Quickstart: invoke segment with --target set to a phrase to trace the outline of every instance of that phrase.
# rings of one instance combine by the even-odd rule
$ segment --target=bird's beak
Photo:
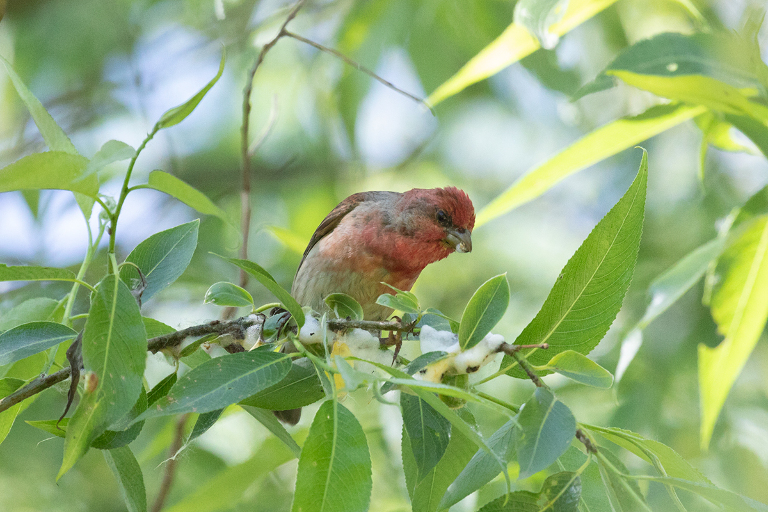
[[[471,252],[472,248],[471,233],[468,231],[463,229],[460,231],[454,228],[447,229],[447,235],[445,240],[448,245],[455,249],[456,252],[463,253]]]

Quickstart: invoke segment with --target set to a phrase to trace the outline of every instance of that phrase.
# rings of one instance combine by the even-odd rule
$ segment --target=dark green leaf
[[[502,470],[495,457],[480,448],[454,481],[448,488],[440,503],[440,510],[451,507],[495,478]],[[515,443],[517,431],[517,416],[500,427],[490,438],[488,444],[493,452],[504,461],[509,463],[515,454]]]
[[[142,386],[141,391],[138,399],[131,410],[122,418],[92,442],[91,446],[100,449],[113,449],[128,445],[136,439],[143,428],[144,422],[139,422],[133,423],[133,420],[146,410],[148,406],[147,394]]]
[[[622,462],[611,452],[606,449],[600,449],[598,459],[600,472],[612,509],[617,512],[632,512],[639,511],[652,512],[648,506],[642,493],[635,479],[624,477],[630,473]]]
[[[159,399],[167,395],[170,390],[176,382],[178,377],[176,371],[166,376],[149,391],[147,395],[147,407],[151,406]]]
[[[326,512],[366,512],[369,506],[372,484],[371,461],[365,435],[362,428],[353,414],[335,400],[329,400],[322,404],[315,417],[304,445],[299,462],[295,494],[292,508],[293,512],[316,510]]]
[[[226,54],[222,53],[218,71],[214,78],[210,81],[198,92],[186,102],[165,112],[157,123],[157,128],[160,129],[173,126],[184,120],[197,106],[210,89],[211,89],[222,75],[226,59]]]
[[[138,418],[142,420],[153,417],[190,412],[203,413],[226,407],[276,383],[283,379],[290,369],[290,355],[261,351],[253,351],[225,355],[204,362],[179,378],[167,395],[159,400]]]
[[[549,350],[526,349],[521,352],[532,365],[544,365],[553,355],[569,349],[586,355],[598,344],[616,317],[632,278],[642,230],[647,180],[647,155],[644,149],[638,174],[627,192],[594,229],[566,265],[539,312],[518,337],[515,344],[530,344],[549,343]],[[500,368],[508,369],[507,374],[516,377],[527,378],[514,359],[505,355]]]
[[[508,495],[502,496],[486,504],[477,512],[539,512],[540,508],[537,503],[538,495],[527,491],[517,491]]]
[[[545,388],[536,388],[535,395],[522,407],[518,420],[520,427],[516,440],[516,449],[520,468],[519,479],[526,478],[544,469],[554,462],[567,449],[574,437],[576,429],[576,424],[572,413],[565,404],[557,400],[551,392]]]
[[[581,479],[576,473],[570,472],[561,472],[549,476],[544,482],[540,492],[539,503],[544,507],[550,506],[553,512],[578,512],[578,509],[581,496]]]
[[[122,417],[134,406],[142,390],[142,379],[147,351],[146,334],[137,303],[124,283],[115,276],[108,276],[98,285],[84,329],[82,348],[83,361],[86,372],[86,386],[78,407],[68,426],[64,449],[64,460],[57,479],[67,472],[87,450],[93,440]]]
[[[225,212],[217,206],[205,195],[190,185],[170,174],[158,170],[154,170],[149,174],[148,184],[144,187],[160,191],[173,197],[202,214],[216,216],[226,223],[225,224],[230,225],[230,222]]]
[[[108,465],[117,479],[122,497],[129,512],[145,512],[147,508],[146,494],[142,472],[138,462],[128,446],[109,450],[103,452]]]
[[[404,427],[407,431],[417,468],[417,481],[421,481],[437,464],[443,456],[450,440],[451,424],[428,404],[419,398],[405,393],[401,393],[400,400],[402,411]]]
[[[240,405],[247,405],[272,410],[288,410],[309,405],[321,399],[325,396],[321,383],[313,366],[306,358],[294,360],[286,377],[279,382],[239,402]]]
[[[363,307],[352,297],[343,293],[333,293],[325,297],[324,301],[335,314],[336,314],[337,318],[346,319],[361,320],[364,318]]]
[[[554,356],[547,364],[544,369],[557,372],[571,379],[581,383],[600,388],[610,388],[613,382],[613,375],[599,365],[580,353],[571,350],[567,350]]]
[[[200,414],[197,419],[191,433],[185,442],[185,445],[189,444],[190,442],[199,437],[211,428],[221,416],[224,410],[223,408]]]
[[[285,289],[281,287],[267,271],[257,264],[247,260],[218,256],[244,270],[259,281],[263,285],[274,295],[278,298],[282,304],[291,314],[296,321],[299,327],[304,326],[305,317],[300,305]]]
[[[158,292],[168,286],[181,276],[191,260],[197,244],[199,220],[195,220],[155,234],[140,243],[128,256],[125,261],[132,263],[139,267],[146,281],[146,287],[141,294],[141,301],[145,302]],[[120,270],[120,278],[132,288],[137,288],[132,284],[141,282],[139,274],[134,266],[123,264]]]
[[[51,322],[34,322],[21,325],[0,334],[0,366],[20,360],[66,341],[72,340],[77,336],[77,332],[64,325]]]
[[[214,304],[220,306],[230,306],[234,307],[253,306],[253,299],[249,292],[234,284],[227,282],[218,282],[210,286],[205,295],[204,302]]]
[[[474,346],[484,338],[499,321],[505,312],[508,305],[510,296],[509,285],[506,278],[506,273],[487,280],[475,293],[467,305],[462,316],[458,334],[461,348],[465,350]]]

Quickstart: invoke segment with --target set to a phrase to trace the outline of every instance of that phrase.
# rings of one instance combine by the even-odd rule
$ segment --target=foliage
[[[22,191],[30,211],[37,211],[42,190],[71,191],[87,223],[87,250],[77,267],[0,264],[0,282],[14,284],[0,326],[0,447],[23,443],[12,434],[29,426],[61,438],[57,482],[93,463],[88,454],[101,449],[127,510],[148,510],[148,496],[166,496],[146,478],[149,464],[169,450],[174,463],[164,466],[170,481],[179,454],[210,436],[227,437],[216,429],[244,411],[264,428],[260,452],[225,466],[218,458],[206,480],[171,494],[172,510],[235,510],[241,504],[296,511],[415,510],[544,511],[633,510],[768,510],[747,488],[706,476],[687,459],[703,454],[718,437],[716,425],[768,322],[768,186],[733,204],[717,234],[672,258],[666,271],[648,264],[647,231],[656,218],[650,185],[655,173],[645,149],[630,151],[640,167],[620,198],[611,201],[564,266],[512,344],[501,340],[494,330],[512,340],[509,317],[518,304],[508,273],[470,272],[472,285],[443,278],[441,310],[464,311],[459,320],[425,304],[422,293],[394,289],[376,301],[397,311],[390,338],[379,339],[351,328],[366,325],[361,305],[340,292],[327,297],[328,315],[302,308],[284,287],[284,268],[219,254],[234,251],[233,203],[217,197],[217,184],[188,182],[164,170],[145,172],[136,163],[166,130],[187,125],[228,74],[223,52],[215,75],[186,101],[162,113],[140,145],[109,138],[90,159],[82,154],[8,58],[1,58],[5,71],[49,151],[26,150],[0,170],[0,193]],[[724,30],[713,13],[680,1],[699,30],[660,33],[617,49],[617,55],[594,79],[573,92],[573,100],[588,101],[622,83],[663,99],[638,114],[609,119],[501,191],[496,187],[478,213],[476,236],[501,225],[502,215],[552,190],[569,176],[694,118],[702,136],[700,184],[707,193],[706,148],[710,145],[730,151],[766,154],[768,135],[768,66],[761,60],[756,15],[738,32]],[[701,413],[698,453],[687,442],[679,449],[627,429],[620,414],[606,427],[586,423],[595,394],[625,381],[665,394],[647,363],[639,380],[623,374],[639,370],[637,342],[705,276],[704,298],[722,342],[693,342],[688,358],[698,357],[698,380],[680,372],[676,387],[699,382]],[[518,60],[538,71],[535,59],[582,23],[605,23],[619,12],[615,0],[517,1],[513,22],[478,42],[463,33],[455,43],[465,64],[424,100],[442,116],[484,81]],[[376,62],[375,33],[405,16],[424,24],[412,2],[368,2],[345,10],[338,38],[339,49]],[[144,238],[121,257],[129,199],[149,188],[210,217],[181,222]],[[190,303],[209,304],[201,333],[187,335],[149,316],[178,294],[194,291]],[[297,201],[291,230],[273,225],[268,207],[251,216],[290,248],[326,207],[317,194]],[[336,121],[348,137],[358,130],[356,112],[368,88],[353,69],[338,72]],[[319,14],[298,3],[289,14],[276,13],[282,28],[264,49],[250,77],[259,85],[259,60],[291,39],[304,41],[285,28],[298,12],[306,24]],[[264,179],[257,195],[302,196],[299,185]],[[250,244],[246,221],[242,238],[253,260],[268,261],[270,237]],[[270,413],[306,407],[302,425],[287,428]],[[66,404],[44,391],[69,378],[74,381]],[[637,278],[653,297],[643,315],[632,288]],[[252,144],[246,126],[241,157],[247,162],[271,131]],[[391,502],[377,496],[381,484],[404,487]],[[382,432],[394,424],[402,435],[394,452]],[[621,334],[623,345],[601,365],[597,363]],[[393,29],[380,37],[403,45],[408,38]],[[240,59],[255,58],[221,33]],[[40,419],[15,422],[31,404]],[[427,74],[433,64],[414,57],[418,73]],[[217,277],[240,269],[239,285]],[[292,489],[280,489],[287,471],[296,476]],[[493,18],[492,7],[475,5],[479,17]],[[233,11],[251,8],[236,1],[219,7]],[[157,222],[161,212],[144,211],[148,222]],[[243,317],[231,319],[236,308],[248,308]],[[388,417],[375,424],[371,410]],[[253,498],[254,489],[275,499]],[[616,378],[603,367],[617,364]],[[736,128],[749,140],[735,141]],[[426,6],[445,16],[444,6]],[[503,351],[498,369],[490,364]]]

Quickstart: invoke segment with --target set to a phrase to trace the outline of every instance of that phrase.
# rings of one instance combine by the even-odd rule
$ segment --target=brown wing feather
[[[316,243],[333,230],[347,214],[354,210],[360,204],[376,193],[372,192],[362,192],[351,195],[340,203],[328,214],[315,231],[310,240],[299,265],[297,271],[298,272],[307,256]]]

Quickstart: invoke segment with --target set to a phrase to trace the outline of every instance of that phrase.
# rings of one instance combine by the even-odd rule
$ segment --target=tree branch
[[[190,413],[186,413],[179,416],[176,423],[174,437],[172,444],[169,451],[171,455],[166,464],[163,480],[157,496],[152,508],[152,512],[160,512],[171,489],[177,464],[177,460],[175,456],[182,446],[184,427],[188,418]]]

